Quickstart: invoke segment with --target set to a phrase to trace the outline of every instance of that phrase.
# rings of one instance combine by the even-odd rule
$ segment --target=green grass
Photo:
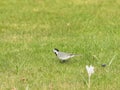
[[[25,90],[28,86],[28,90],[87,90],[88,87],[82,77],[83,76],[87,81],[88,76],[85,67],[87,65],[93,65],[95,68],[95,72],[91,78],[91,90],[119,90],[120,88],[120,55],[120,9],[120,0],[0,0],[0,90]],[[62,51],[74,53],[84,55],[81,57],[75,57],[71,59],[65,63],[60,63],[59,61],[52,51],[53,48],[57,48]],[[104,68],[100,65],[104,63],[109,64],[109,62],[114,56],[116,55],[111,65]]]

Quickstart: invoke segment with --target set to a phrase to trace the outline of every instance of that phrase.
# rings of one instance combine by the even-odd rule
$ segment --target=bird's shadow
[[[69,64],[78,63],[78,60],[74,59],[67,59],[69,60],[58,61],[62,64]]]
[[[69,62],[69,60],[63,60],[61,61],[62,60],[58,61],[63,64]]]

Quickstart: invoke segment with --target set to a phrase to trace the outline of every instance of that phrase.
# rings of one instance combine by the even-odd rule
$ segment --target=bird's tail
[[[71,57],[78,56],[83,56],[80,54],[71,54]]]

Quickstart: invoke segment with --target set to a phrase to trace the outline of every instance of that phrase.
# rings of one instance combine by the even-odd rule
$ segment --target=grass
[[[120,43],[120,18],[120,14],[119,10],[120,6],[120,0],[0,0],[0,90],[45,90],[87,90],[87,86],[84,81],[82,75],[87,79],[87,72],[85,68],[86,65],[93,65],[95,68],[95,72],[91,78],[91,90],[119,90],[120,86],[120,78],[119,73],[120,65],[120,47],[119,49]],[[61,64],[57,58],[52,51],[53,48],[57,48],[63,51],[84,55],[81,57],[76,57],[69,60],[68,62]],[[100,65],[104,63],[107,64],[114,58],[113,62],[108,66],[104,68]]]

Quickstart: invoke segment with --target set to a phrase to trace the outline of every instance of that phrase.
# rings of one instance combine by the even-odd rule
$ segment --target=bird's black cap
[[[54,50],[59,51],[57,48],[54,48]]]

